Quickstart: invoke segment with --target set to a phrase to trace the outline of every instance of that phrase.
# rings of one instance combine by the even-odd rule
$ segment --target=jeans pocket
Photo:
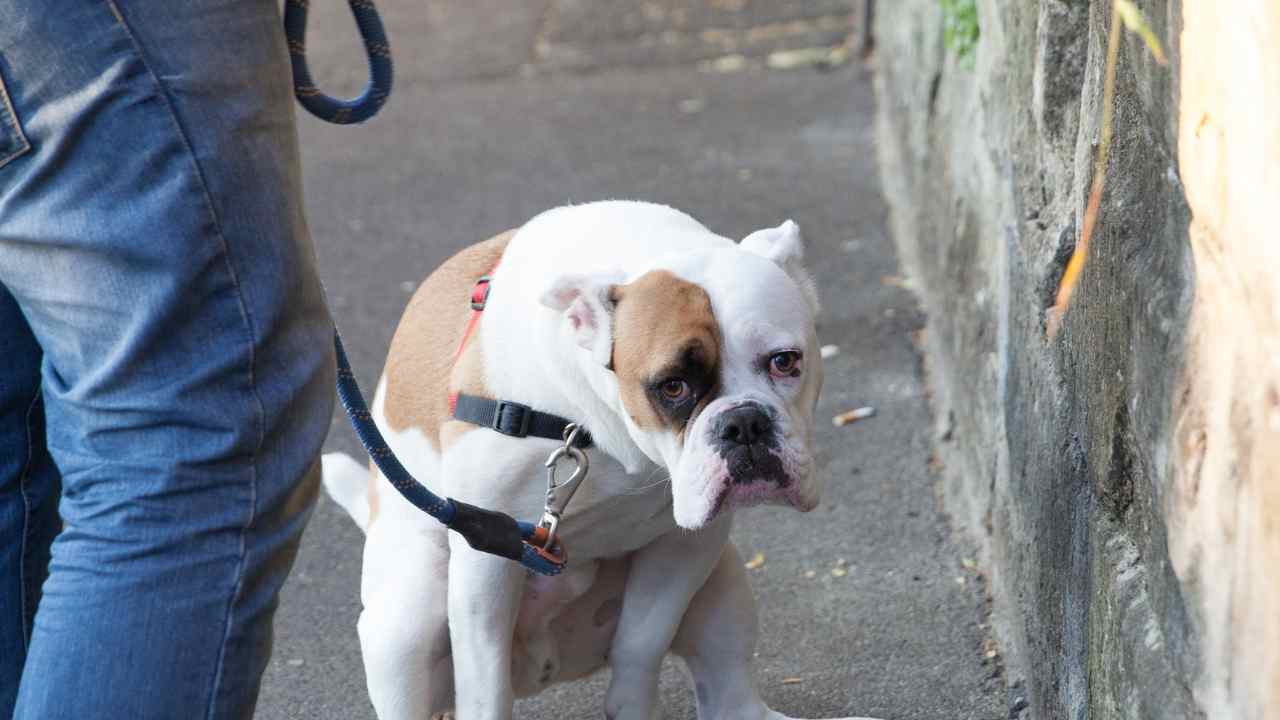
[[[4,83],[4,79],[0,75],[0,168],[10,161],[20,156],[31,148],[24,134]]]

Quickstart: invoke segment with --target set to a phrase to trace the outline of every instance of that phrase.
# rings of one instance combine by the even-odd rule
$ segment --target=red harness
[[[468,342],[477,327],[482,313],[486,305],[490,289],[492,275],[498,267],[499,261],[489,272],[478,279],[472,289],[470,301],[472,312],[460,340],[450,365],[450,373],[457,363],[465,349]],[[448,399],[451,416],[455,413],[459,392],[451,392]]]
[[[538,411],[520,403],[479,397],[457,392],[450,392],[448,398],[450,414],[455,419],[486,427],[500,433],[514,437],[525,437],[530,436],[564,441],[566,428],[573,423],[565,418],[549,413]],[[451,371],[460,358],[476,328],[489,296],[492,273],[498,268],[496,263],[494,268],[476,281],[471,294],[472,314],[464,330],[450,367]],[[577,433],[573,445],[581,449],[589,447],[594,444],[589,433],[584,429]]]

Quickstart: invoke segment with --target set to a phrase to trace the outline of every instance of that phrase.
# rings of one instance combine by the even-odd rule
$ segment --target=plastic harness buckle
[[[511,401],[499,400],[490,425],[491,429],[505,435],[520,438],[528,436],[530,423],[532,418],[532,409],[528,406]]]
[[[471,310],[478,312],[483,311],[486,305],[490,289],[491,278],[488,274],[479,278],[476,282],[473,288],[470,302]]]

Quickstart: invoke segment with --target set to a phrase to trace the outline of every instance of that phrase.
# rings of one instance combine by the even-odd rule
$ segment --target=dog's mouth
[[[712,483],[719,486],[707,520],[717,517],[724,509],[754,506],[764,504],[789,504],[803,510],[808,509],[796,491],[796,482],[785,470],[781,460],[775,451],[762,447],[745,446],[723,455],[726,473]]]
[[[675,507],[677,522],[683,527],[692,528],[701,527],[730,509],[760,505],[789,505],[803,512],[813,509],[817,502],[816,486],[811,481],[812,460],[808,451],[779,427],[755,429],[750,434],[726,435],[721,427],[713,427],[705,436],[706,443],[684,457],[676,476],[685,478],[676,483],[678,489]]]
[[[727,468],[729,479],[732,485],[750,486],[757,483],[772,484],[784,489],[793,483],[786,473],[775,445],[752,444],[739,446],[721,454]]]

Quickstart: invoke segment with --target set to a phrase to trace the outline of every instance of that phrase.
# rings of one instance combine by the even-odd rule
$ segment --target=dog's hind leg
[[[454,689],[448,620],[447,570],[449,555],[445,528],[426,525],[426,516],[405,518],[389,513],[370,526],[365,548],[362,593],[363,608],[358,627],[370,697],[379,720],[434,720],[453,707]]]
[[[706,582],[692,600],[673,642],[672,651],[684,659],[694,682],[699,720],[790,720],[785,716],[770,709],[757,694],[751,670],[751,660],[754,654],[757,630],[756,607],[741,559],[733,545],[729,544]],[[846,718],[842,720],[874,720],[869,718]]]

